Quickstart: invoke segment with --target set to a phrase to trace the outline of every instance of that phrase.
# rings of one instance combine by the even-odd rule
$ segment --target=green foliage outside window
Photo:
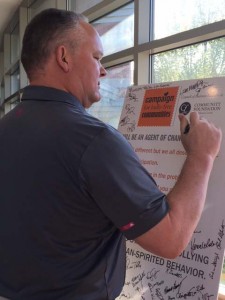
[[[219,39],[213,40],[198,44],[187,47],[177,49],[159,54],[153,56],[153,71],[152,82],[163,82],[184,80],[201,78],[225,76],[225,38],[221,38]]]

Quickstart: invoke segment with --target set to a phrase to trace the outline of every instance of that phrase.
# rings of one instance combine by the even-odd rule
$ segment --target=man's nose
[[[101,77],[103,77],[107,75],[107,73],[106,69],[102,66],[101,65],[100,76]]]

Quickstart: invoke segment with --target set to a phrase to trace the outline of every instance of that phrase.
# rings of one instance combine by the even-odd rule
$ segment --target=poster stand
[[[131,144],[139,157],[142,164],[153,177],[161,191],[167,194],[174,186],[186,157],[185,151],[180,140],[180,126],[178,116],[181,112],[188,117],[191,111],[197,111],[200,115],[218,126],[225,134],[225,78],[219,77],[158,84],[135,86],[128,88],[119,124],[119,130]],[[173,300],[177,299],[204,300],[216,300],[217,298],[224,253],[225,217],[225,185],[223,177],[225,164],[225,138],[223,137],[220,153],[215,160],[213,170],[211,174],[204,211],[190,242],[187,247],[178,258],[173,260],[162,258],[144,250],[133,241],[127,241],[127,267],[125,284],[123,290],[117,300]]]

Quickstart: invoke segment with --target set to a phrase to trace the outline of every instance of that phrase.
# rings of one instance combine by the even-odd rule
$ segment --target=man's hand
[[[184,115],[179,115],[180,122],[181,138],[184,147],[188,155],[193,155],[200,158],[202,157],[209,156],[214,160],[218,154],[220,147],[222,138],[222,134],[221,129],[218,128],[213,124],[209,122],[204,118],[200,118],[199,114],[196,112],[192,112],[190,115],[190,125],[187,119]],[[187,133],[184,132],[189,125],[189,129]]]

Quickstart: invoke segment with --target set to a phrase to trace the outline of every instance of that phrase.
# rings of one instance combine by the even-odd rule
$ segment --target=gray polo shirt
[[[164,194],[159,191],[153,179],[141,165],[131,146],[118,131],[89,115],[75,97],[63,91],[51,88],[36,86],[28,86],[24,91],[21,103],[0,120],[0,170],[1,174],[0,193],[0,295],[17,300],[102,300],[113,299],[118,296],[123,286],[125,274],[125,238],[134,239],[156,225],[167,214],[168,206]]]

